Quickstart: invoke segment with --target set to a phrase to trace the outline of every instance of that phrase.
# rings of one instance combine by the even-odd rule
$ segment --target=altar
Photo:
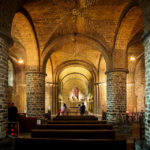
[[[78,106],[82,104],[82,102],[78,101],[69,101],[68,103],[68,107],[80,107]]]
[[[80,112],[79,107],[68,107],[67,110],[69,117],[71,115],[75,116],[80,115]]]

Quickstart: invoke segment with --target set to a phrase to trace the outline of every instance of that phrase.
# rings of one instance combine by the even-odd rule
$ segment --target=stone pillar
[[[101,114],[102,109],[101,111],[101,105],[100,92],[100,83],[98,83],[97,86],[97,96],[98,104],[97,108],[98,108],[97,112],[100,117],[102,113]]]
[[[97,114],[97,109],[98,105],[97,96],[98,89],[97,91],[98,87],[96,83],[94,83],[94,109],[93,107],[94,110],[93,111],[96,116]]]
[[[146,80],[145,87],[145,138],[148,145],[150,145],[150,33],[149,36],[145,39],[144,43],[145,47],[145,82]]]
[[[56,116],[56,115],[58,111],[58,101],[57,90],[58,86],[57,83],[53,83],[52,88],[52,116]]]
[[[94,83],[94,114],[99,118],[97,119],[101,119],[101,106],[100,99],[100,95],[99,90],[100,92],[99,87],[99,83]]]
[[[0,35],[0,139],[5,138],[7,134],[8,118],[8,101],[7,97],[8,81],[8,49],[10,44],[8,38],[6,37],[4,37]]]
[[[144,27],[144,33],[142,37],[142,40],[144,44],[145,48],[145,135],[146,145],[148,145],[144,148],[142,149],[146,150],[150,149],[150,14],[149,16],[150,12],[150,0],[139,0],[139,4],[143,11]]]
[[[126,105],[126,76],[127,72],[119,71],[111,71],[106,73],[107,75],[107,122],[112,123],[120,123],[125,120],[122,119],[125,119]]]
[[[27,72],[26,75],[26,84],[27,100],[27,116],[30,117],[37,117],[38,119],[42,119],[44,118],[45,110],[45,74],[38,72]]]

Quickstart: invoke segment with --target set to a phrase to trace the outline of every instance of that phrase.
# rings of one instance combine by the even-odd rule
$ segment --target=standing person
[[[10,121],[15,122],[17,121],[18,112],[17,108],[14,103],[12,103],[10,108],[9,109],[10,117]]]
[[[64,104],[62,108],[62,112],[61,110],[63,116],[67,115],[67,107],[65,103]]]
[[[80,110],[81,110],[81,115],[84,115],[85,111],[85,106],[83,102]]]
[[[79,103],[78,108],[78,109],[81,115],[81,105]]]

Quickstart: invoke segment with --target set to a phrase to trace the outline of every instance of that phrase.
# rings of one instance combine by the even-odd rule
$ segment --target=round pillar
[[[101,116],[101,110],[100,103],[99,90],[99,83],[95,83],[94,86],[94,113],[100,120]]]
[[[45,74],[38,72],[27,72],[26,75],[26,84],[27,100],[27,116],[30,117],[35,117],[39,119],[43,119],[45,114]]]
[[[106,73],[107,75],[107,122],[112,123],[119,123],[123,122],[125,118],[126,106],[126,76],[127,72],[125,71],[111,71]]]
[[[93,111],[96,116],[98,113],[98,84],[96,83],[94,83],[94,106]]]
[[[57,83],[53,83],[52,86],[52,116],[56,116],[56,115],[58,112],[58,84]]]

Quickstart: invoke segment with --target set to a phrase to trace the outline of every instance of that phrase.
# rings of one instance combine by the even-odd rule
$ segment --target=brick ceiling
[[[21,54],[26,56],[22,56],[23,58],[30,57],[30,54],[27,53],[32,53],[32,49],[36,49],[38,54],[42,54],[51,42],[67,35],[72,35],[73,38],[61,43],[58,42],[58,46],[53,49],[53,53],[49,56],[52,62],[53,69],[54,69],[61,64],[66,61],[79,59],[92,64],[98,69],[99,61],[101,57],[101,52],[95,49],[88,43],[82,43],[74,38],[79,34],[92,39],[103,44],[103,46],[109,51],[106,53],[110,53],[115,49],[119,49],[123,50],[129,48],[129,54],[139,55],[143,51],[143,47],[140,40],[143,30],[142,11],[136,5],[129,10],[130,6],[134,5],[134,0],[29,0],[24,0],[22,7],[19,12],[15,15],[12,26],[12,36],[16,44],[11,48],[11,53],[15,53],[19,58]],[[27,51],[26,53],[22,53],[21,51]]]

